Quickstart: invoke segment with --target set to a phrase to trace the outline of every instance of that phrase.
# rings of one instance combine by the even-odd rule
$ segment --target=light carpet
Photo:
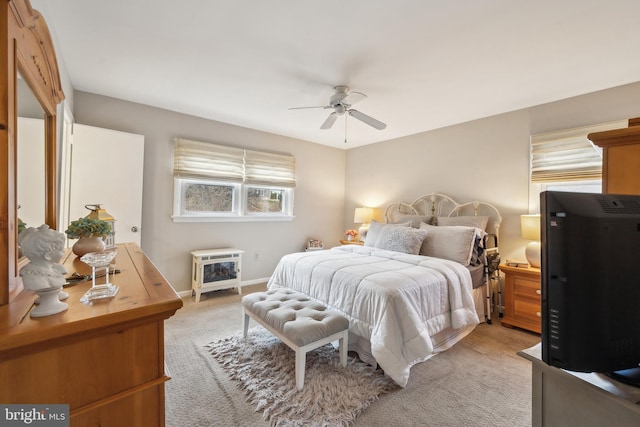
[[[399,387],[381,371],[364,363],[356,357],[349,357],[346,369],[340,366],[338,351],[330,344],[307,353],[306,360],[305,383],[302,391],[297,390],[295,384],[295,352],[260,325],[249,330],[246,339],[239,333],[207,345],[210,352],[247,394],[249,400],[257,411],[262,411],[264,419],[272,426],[352,426],[357,416],[382,394]]]
[[[482,324],[452,348],[412,368],[407,387],[384,393],[356,418],[354,427],[467,427],[531,427],[531,364],[515,353],[540,342],[540,336],[525,331],[502,327],[496,314],[493,325]],[[193,297],[184,298],[184,307],[165,322],[165,356],[167,370],[172,379],[166,383],[166,427],[265,427],[270,425],[248,400],[246,393],[238,387],[238,381],[231,379],[226,368],[215,360],[206,348],[207,344],[233,335],[242,331],[242,296],[233,291],[220,291],[204,294],[200,302],[195,304]],[[243,294],[254,291],[265,291],[265,285],[243,287]]]

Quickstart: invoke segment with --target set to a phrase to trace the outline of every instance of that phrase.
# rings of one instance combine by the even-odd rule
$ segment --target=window
[[[601,181],[602,153],[600,147],[595,146],[587,137],[589,133],[626,127],[627,120],[536,135],[531,136],[529,212],[536,213],[540,211],[539,200],[540,193],[547,190],[560,191],[591,192],[596,193],[601,191]]]
[[[239,188],[238,184],[211,181],[206,181],[183,179],[180,183],[181,195],[181,208],[180,215],[204,215],[227,214],[237,214],[237,209],[236,196]]]
[[[174,153],[174,221],[198,221],[291,220],[293,216],[293,190],[295,186],[295,161],[293,156],[249,150],[178,138],[175,142]]]
[[[248,214],[272,213],[285,214],[288,210],[287,203],[291,197],[287,197],[287,190],[282,188],[268,187],[246,186],[246,196],[245,200],[246,212]]]

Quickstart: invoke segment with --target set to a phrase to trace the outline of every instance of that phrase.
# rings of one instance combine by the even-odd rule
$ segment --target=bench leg
[[[247,311],[243,310],[244,317],[243,322],[243,335],[246,339],[248,333],[249,319],[249,315],[245,312]]]
[[[295,350],[295,373],[296,387],[299,391],[303,389],[304,385],[305,368],[306,360],[306,351],[299,348]]]
[[[339,355],[342,368],[347,366],[348,340],[348,330],[346,330],[343,334],[342,338],[339,339]]]

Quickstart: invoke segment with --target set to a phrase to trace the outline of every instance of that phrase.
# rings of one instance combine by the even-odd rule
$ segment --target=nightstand
[[[523,328],[536,333],[541,333],[541,288],[540,269],[531,267],[512,267],[502,264],[499,268],[505,275],[503,294],[504,296],[504,315],[501,321],[503,326]]]
[[[346,240],[340,240],[340,242],[342,245],[346,245],[350,244],[355,245],[362,245],[365,243],[361,241],[350,240],[352,241]]]

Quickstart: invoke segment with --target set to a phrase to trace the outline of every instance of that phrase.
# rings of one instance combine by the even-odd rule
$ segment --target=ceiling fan
[[[352,105],[365,99],[368,96],[360,92],[350,91],[348,86],[337,86],[334,88],[335,92],[330,98],[329,105],[323,106],[299,107],[288,108],[291,110],[315,108],[332,109],[334,110],[327,118],[319,129],[330,129],[333,125],[338,117],[346,114],[355,118],[376,129],[381,130],[386,129],[386,124],[375,119],[357,110],[351,108]]]

